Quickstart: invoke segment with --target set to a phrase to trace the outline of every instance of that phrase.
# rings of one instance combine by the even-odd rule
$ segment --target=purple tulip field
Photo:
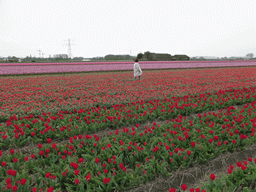
[[[133,62],[85,62],[83,63],[0,63],[0,75],[28,74],[53,73],[78,72],[103,71],[116,71],[129,70],[133,70]],[[140,63],[141,69],[167,69],[198,68],[221,67],[233,67],[252,66],[256,66],[256,61],[248,60],[244,60],[240,61],[153,61],[149,62],[145,61]]]

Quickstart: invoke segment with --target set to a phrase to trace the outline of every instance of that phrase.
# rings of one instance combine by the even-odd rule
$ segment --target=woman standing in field
[[[134,65],[134,79],[135,81],[136,77],[139,77],[139,81],[140,79],[141,74],[142,76],[142,71],[138,62],[140,60],[136,59]]]

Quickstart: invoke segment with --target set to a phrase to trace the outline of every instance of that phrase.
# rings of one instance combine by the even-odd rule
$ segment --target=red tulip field
[[[0,191],[48,191],[64,192],[73,191],[100,191],[104,192],[125,191],[133,192],[146,191],[193,191],[198,192],[207,191],[256,191],[256,173],[256,66],[246,67],[186,69],[144,70],[140,80],[133,80],[133,71],[46,74],[34,75],[6,75],[0,76]]]

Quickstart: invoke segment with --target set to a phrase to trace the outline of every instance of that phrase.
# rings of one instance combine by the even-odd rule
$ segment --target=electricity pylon
[[[71,45],[75,45],[76,44],[71,44],[70,39],[69,37],[68,42],[67,44],[63,44],[68,46],[68,58],[72,59],[73,57],[72,56]]]

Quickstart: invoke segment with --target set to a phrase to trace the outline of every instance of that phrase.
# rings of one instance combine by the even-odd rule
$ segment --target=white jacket
[[[135,62],[134,65],[134,77],[137,77],[142,75],[142,71],[140,67],[139,63]]]

